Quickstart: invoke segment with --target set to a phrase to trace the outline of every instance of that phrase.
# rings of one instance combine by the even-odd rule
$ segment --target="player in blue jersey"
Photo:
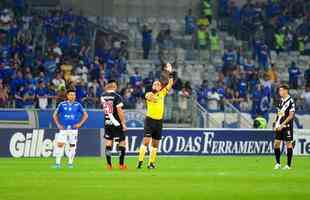
[[[68,160],[68,165],[71,169],[73,166],[73,162],[76,152],[77,138],[78,134],[78,130],[84,123],[88,117],[87,113],[79,102],[75,101],[76,97],[76,91],[71,89],[67,91],[67,100],[60,103],[59,104],[53,115],[53,119],[55,123],[59,129],[59,133],[55,134],[55,147],[54,152],[56,159],[56,168],[60,168],[61,158],[64,153],[64,149],[65,145],[69,145]]]

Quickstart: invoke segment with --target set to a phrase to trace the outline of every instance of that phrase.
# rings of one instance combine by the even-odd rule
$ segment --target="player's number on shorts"
[[[103,106],[104,112],[106,115],[111,114],[113,114],[113,103],[108,101],[107,102],[103,102]]]

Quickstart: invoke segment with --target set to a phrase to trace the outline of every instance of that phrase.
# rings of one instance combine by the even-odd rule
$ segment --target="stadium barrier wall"
[[[159,146],[159,155],[190,156],[195,155],[199,156],[210,155],[274,155],[273,146],[274,134],[272,130],[246,129],[168,129],[163,129],[163,136]],[[310,130],[295,129],[294,137],[296,144],[294,151],[294,155],[310,155]],[[130,129],[127,134],[128,145],[127,152],[130,155],[137,155],[139,147],[142,141],[143,135],[143,129]],[[115,152],[116,147],[112,148]],[[285,152],[284,148],[281,150]]]
[[[53,156],[54,143],[54,139],[55,133],[57,133],[59,129],[6,129],[0,128],[0,157],[49,157]],[[100,129],[80,129],[78,137],[78,145],[77,156],[100,156],[101,143],[100,138]],[[65,150],[67,155],[68,149]]]
[[[55,110],[34,110],[28,109],[30,110],[20,109],[0,109],[0,128],[38,128],[42,129],[49,128],[57,128],[52,119],[53,111]],[[144,110],[125,110],[126,119],[127,127],[134,128],[139,127],[143,127],[144,124],[145,112]],[[88,120],[84,124],[83,128],[104,128],[104,115],[101,109],[95,110],[87,110],[89,116]]]
[[[219,155],[273,155],[273,143],[274,135],[271,130],[237,129],[164,129],[162,139],[159,146],[159,155],[174,156],[196,156]],[[57,129],[8,129],[0,128],[0,157],[49,157],[53,156],[54,136],[58,131]],[[103,156],[104,152],[103,129],[79,129],[77,156]],[[295,137],[296,145],[294,151],[294,155],[310,155],[310,130],[295,130]],[[143,136],[143,129],[129,129],[127,133],[127,151],[128,155],[137,155]],[[114,144],[113,153],[117,154],[116,147]]]

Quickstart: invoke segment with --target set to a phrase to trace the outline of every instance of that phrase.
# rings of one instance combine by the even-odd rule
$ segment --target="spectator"
[[[234,91],[236,92],[233,92],[233,96],[231,100],[232,105],[240,111],[241,109],[241,103],[244,102],[245,99],[241,97],[239,92],[238,91]]]
[[[55,71],[57,67],[57,65],[54,57],[52,57],[54,56],[50,54],[46,60],[45,60],[43,64],[45,71],[49,74],[47,75],[52,75]]]
[[[64,87],[66,86],[65,81],[62,77],[62,76],[60,72],[59,72],[57,73],[56,73],[55,77],[52,81],[52,83],[55,87],[57,91],[61,88],[59,87]]]
[[[142,43],[143,53],[143,57],[144,59],[148,59],[150,50],[151,50],[152,46],[152,30],[145,25],[143,26],[142,35]]]
[[[66,94],[66,90],[65,86],[60,86],[59,90],[56,97],[56,105],[57,107],[59,103],[66,100],[67,99]]]
[[[242,77],[239,81],[238,86],[238,96],[240,96],[240,98],[244,98],[245,99],[247,98],[248,88],[248,84],[243,75]]]
[[[192,35],[194,32],[196,28],[196,18],[197,17],[193,16],[192,11],[192,9],[189,9],[187,15],[185,17],[185,34],[188,35]]]
[[[307,70],[305,70],[304,74],[304,78],[306,82],[307,87],[309,84],[310,86],[310,63]]]
[[[49,81],[49,77],[47,76],[46,75],[43,71],[40,71],[38,76],[36,78],[36,82],[43,81],[46,85]]]
[[[87,108],[96,108],[97,100],[97,96],[96,92],[98,92],[92,87],[94,86],[90,86],[88,89],[87,94],[87,98],[86,96],[85,103]]]
[[[252,109],[251,113],[252,119],[255,119],[258,115],[259,114],[261,113],[260,109],[260,105],[263,94],[262,93],[262,86],[259,84],[258,84],[253,92],[251,96],[252,102]]]
[[[272,83],[278,83],[278,73],[276,69],[276,67],[274,63],[272,63],[271,66],[271,68],[267,71],[267,75]]]
[[[136,105],[136,109],[141,110],[145,109],[145,105],[144,100],[143,98],[138,98],[137,101]]]
[[[285,49],[285,42],[286,40],[285,35],[283,30],[281,30],[277,32],[274,37],[275,37],[274,44],[275,44],[275,48],[277,52],[277,54]]]
[[[290,67],[288,68],[289,78],[289,84],[291,89],[297,89],[298,87],[298,80],[301,73],[299,68],[297,66],[295,62],[292,62]]]
[[[87,82],[88,80],[88,68],[85,66],[83,61],[80,61],[79,65],[78,66],[75,71],[76,75],[80,77],[84,82]]]
[[[223,70],[225,76],[226,74],[226,72],[232,70],[233,67],[235,66],[237,57],[236,52],[232,47],[228,48],[228,50],[224,52],[223,59]]]
[[[38,105],[40,109],[46,109],[48,106],[48,96],[49,92],[48,89],[43,81],[39,81],[38,86],[35,91],[36,97],[38,101]]]
[[[210,45],[210,49],[212,52],[216,52],[220,51],[220,39],[215,29],[211,29],[211,34],[209,35]]]
[[[61,57],[63,54],[62,50],[60,49],[62,48],[60,48],[58,43],[55,43],[52,50],[55,55],[59,57]]]
[[[207,45],[207,41],[208,35],[206,29],[207,28],[203,26],[199,26],[197,32],[196,36],[197,46],[198,49],[206,49]]]
[[[85,99],[86,101],[87,95],[87,89],[83,80],[79,79],[76,82],[75,88],[76,90],[76,100],[82,104],[84,104]]]
[[[24,108],[28,109],[29,108],[34,108],[35,106],[35,90],[33,85],[29,85],[25,86],[25,89],[23,94],[24,104]]]
[[[125,109],[134,109],[135,107],[136,100],[134,96],[133,95],[133,88],[129,87],[128,87],[124,89],[122,93],[123,94],[124,106]]]
[[[101,86],[100,85],[96,79],[93,79],[92,81],[88,83],[87,87],[89,92],[91,92],[97,96],[97,94]]]
[[[262,43],[259,49],[258,61],[259,65],[262,70],[267,71],[269,68],[269,66],[271,58],[269,49],[266,43]]]
[[[139,72],[138,68],[136,68],[134,69],[134,73],[130,78],[130,84],[133,86],[140,86],[142,83],[142,77]]]
[[[174,81],[175,79],[174,83],[173,87],[172,87],[174,91],[180,91],[182,89],[183,81],[181,79],[177,74],[178,73],[174,73],[173,76]]]
[[[249,58],[248,57],[243,65],[243,68],[245,73],[245,77],[247,81],[251,80],[253,76],[255,68],[255,65],[252,59]]]
[[[212,7],[210,1],[211,0],[202,0],[202,11],[203,17],[207,18],[210,24],[212,21],[212,15],[213,17]]]
[[[215,88],[212,88],[212,90],[208,92],[208,110],[211,111],[218,111],[219,109],[219,103],[220,99],[221,99],[219,94],[218,93]]]
[[[152,89],[152,85],[155,79],[155,77],[153,71],[150,71],[147,77],[143,80],[143,84],[145,88],[145,91],[151,91]]]
[[[55,90],[55,88],[52,83],[49,83],[47,89],[48,87],[48,107],[54,108],[56,107],[57,99],[57,94]]]
[[[24,86],[20,86],[18,87],[17,88],[14,96],[15,102],[15,108],[24,108]]]
[[[198,89],[197,94],[198,102],[205,108],[207,108],[208,103],[207,98],[208,98],[208,94],[210,91],[210,89],[209,89],[207,80],[203,80],[203,81],[199,88]]]
[[[310,86],[306,86],[305,90],[301,96],[301,97],[304,102],[303,110],[306,112],[310,112]]]
[[[0,106],[1,108],[9,106],[8,105],[9,96],[8,93],[8,88],[4,85],[2,79],[0,82]]]
[[[181,114],[182,112],[182,116],[183,117],[179,118],[182,122],[186,122],[188,120],[189,116],[188,112],[189,102],[188,100],[191,94],[191,92],[188,87],[184,86],[178,93],[178,104],[180,111]]]
[[[267,122],[265,118],[259,115],[255,118],[255,119],[253,123],[253,128],[260,129],[266,129],[267,127]]]
[[[11,85],[10,86],[12,94],[16,94],[14,93],[18,90],[16,89],[24,89],[20,87],[25,86],[26,82],[21,71],[17,71],[16,76],[11,82]]]
[[[231,17],[232,17],[230,26],[229,31],[233,34],[234,34],[236,38],[240,38],[240,32],[239,28],[235,28],[241,26],[241,12],[240,8],[236,5],[234,1],[232,1],[230,5],[229,13]]]

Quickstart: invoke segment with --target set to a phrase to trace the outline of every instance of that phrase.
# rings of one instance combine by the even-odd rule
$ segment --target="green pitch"
[[[273,157],[269,156],[253,157],[239,157],[159,157],[158,168],[152,171],[145,168],[139,171],[135,169],[136,158],[132,157],[127,160],[129,171],[120,171],[116,169],[111,172],[105,170],[105,160],[98,158],[76,158],[75,169],[68,169],[64,164],[62,169],[52,169],[53,159],[28,158],[18,159],[0,159],[0,200],[11,200],[15,199],[22,200],[81,200],[108,200],[112,199],[119,200],[160,200],[164,199],[171,200],[205,200],[209,199],[242,200],[269,200],[284,199],[297,200],[310,200],[310,157],[294,157],[294,168],[290,171],[281,170],[277,171],[273,170]]]

